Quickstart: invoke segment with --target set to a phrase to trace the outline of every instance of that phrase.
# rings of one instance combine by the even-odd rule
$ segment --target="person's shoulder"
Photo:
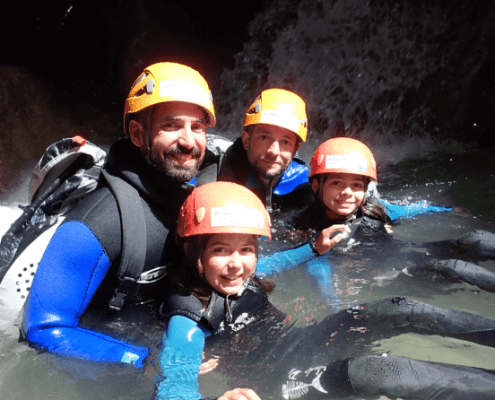
[[[91,218],[100,218],[108,214],[112,215],[116,212],[118,212],[118,208],[116,200],[109,188],[105,185],[102,185],[94,191],[90,193],[84,198],[79,201],[68,213],[67,220],[76,220],[85,221]]]
[[[195,321],[200,321],[203,315],[203,306],[200,300],[196,297],[176,288],[175,286],[170,285],[167,290],[164,296],[158,312],[159,318],[162,320],[169,320],[172,316],[179,315],[185,316]]]
[[[206,146],[207,151],[211,152],[212,155],[219,156],[226,153],[229,148],[233,145],[234,141],[225,137],[215,134],[206,134],[207,143]]]

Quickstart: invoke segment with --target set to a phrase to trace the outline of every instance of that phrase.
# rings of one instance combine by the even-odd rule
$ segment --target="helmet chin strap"
[[[149,107],[148,111],[146,128],[145,133],[145,141],[147,149],[147,153],[145,156],[147,163],[154,167],[156,166],[152,160],[151,157],[151,151],[152,147],[151,142],[151,108],[153,107]]]

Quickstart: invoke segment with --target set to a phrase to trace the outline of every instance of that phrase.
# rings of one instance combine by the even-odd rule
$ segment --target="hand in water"
[[[261,399],[252,389],[237,388],[232,390],[225,393],[220,397],[216,400],[261,400]]]
[[[453,210],[454,213],[463,217],[472,217],[472,214],[470,210],[466,208],[462,207],[454,207]]]
[[[351,231],[349,227],[345,225],[332,225],[332,226],[322,231],[317,239],[314,244],[315,248],[320,255],[327,253],[332,247],[341,241],[346,233],[350,235]],[[338,232],[344,232],[335,235],[334,237],[333,235]]]
[[[210,359],[204,362],[200,365],[200,369],[199,374],[204,374],[213,371],[218,365],[219,360],[218,357],[211,358]]]

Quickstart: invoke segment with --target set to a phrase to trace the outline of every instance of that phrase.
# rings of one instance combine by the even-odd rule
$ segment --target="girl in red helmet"
[[[270,217],[261,201],[254,193],[240,185],[224,182],[214,182],[199,187],[188,197],[181,209],[178,222],[177,234],[182,242],[186,256],[186,265],[177,268],[171,272],[171,281],[178,284],[169,290],[160,309],[160,316],[168,322],[167,331],[164,337],[164,348],[159,356],[162,373],[167,379],[157,385],[157,399],[198,399],[197,375],[215,364],[213,359],[200,367],[205,337],[237,329],[260,317],[259,310],[266,308],[269,303],[267,297],[274,285],[269,281],[262,281],[255,275],[258,249],[257,236],[271,237]],[[224,394],[220,400],[237,399],[260,400],[256,393],[247,389],[235,389]],[[181,366],[176,365],[172,360],[181,360]]]
[[[391,298],[353,308],[328,316],[318,325],[305,328],[294,328],[284,314],[273,308],[267,297],[274,287],[271,282],[258,279],[256,275],[258,236],[271,237],[269,215],[256,195],[242,186],[225,182],[214,182],[199,187],[187,198],[180,211],[177,232],[185,250],[186,260],[183,265],[172,267],[169,276],[170,285],[160,308],[160,316],[168,322],[163,339],[163,347],[158,356],[160,374],[155,395],[158,400],[197,400],[201,398],[198,388],[197,375],[215,368],[215,361],[210,360],[202,365],[203,351],[222,354],[217,366],[235,382],[256,387],[256,392],[249,389],[234,389],[227,392],[217,400],[261,400],[255,392],[267,394],[268,398],[305,399],[345,397],[354,394],[429,399],[441,397],[454,399],[491,398],[495,395],[495,375],[479,370],[411,360],[398,357],[362,356],[346,343],[353,340],[365,341],[373,339],[372,334],[362,337],[368,331],[391,335],[397,329],[411,326],[428,331],[442,330],[445,335],[460,334],[480,331],[489,336],[495,334],[495,322],[466,313],[438,308],[404,298]],[[455,385],[456,380],[463,378],[463,384]]]
[[[366,198],[366,193],[371,182],[377,182],[376,163],[372,153],[369,148],[358,140],[343,137],[328,140],[319,146],[312,157],[310,167],[310,182],[316,197],[314,204],[305,211],[297,223],[298,228],[319,230],[321,234],[313,244],[315,251],[321,255],[327,252],[337,243],[351,233],[351,227],[356,228],[358,224],[363,222],[369,227],[385,235],[390,232],[392,222],[383,205],[378,200]]]

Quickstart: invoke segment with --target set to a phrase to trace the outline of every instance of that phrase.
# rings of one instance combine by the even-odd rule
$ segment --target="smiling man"
[[[147,67],[135,82],[126,100],[124,115],[124,130],[127,137],[112,144],[104,169],[124,190],[125,196],[137,192],[137,200],[142,207],[135,206],[135,214],[141,215],[139,222],[144,221],[144,233],[140,234],[136,226],[124,226],[124,233],[130,231],[134,241],[144,242],[145,258],[144,267],[135,279],[123,274],[119,267],[123,252],[122,227],[118,203],[109,185],[103,184],[74,207],[55,233],[42,258],[26,304],[22,333],[33,347],[64,355],[102,362],[120,362],[142,367],[151,346],[148,335],[134,336],[140,332],[146,332],[146,317],[152,315],[155,296],[162,297],[165,265],[182,259],[182,250],[175,245],[176,219],[181,205],[193,188],[188,183],[195,176],[202,164],[206,153],[206,128],[214,126],[216,121],[211,95],[206,81],[198,72],[186,66],[173,63],[160,63]]]
[[[281,89],[269,89],[262,92],[255,100],[249,108],[244,118],[242,136],[234,142],[226,152],[221,162],[218,176],[218,180],[238,183],[254,191],[266,205],[268,209],[275,208],[285,209],[300,208],[310,203],[312,193],[308,180],[308,170],[302,161],[294,157],[302,142],[306,140],[308,131],[306,107],[304,102],[297,94]]]

